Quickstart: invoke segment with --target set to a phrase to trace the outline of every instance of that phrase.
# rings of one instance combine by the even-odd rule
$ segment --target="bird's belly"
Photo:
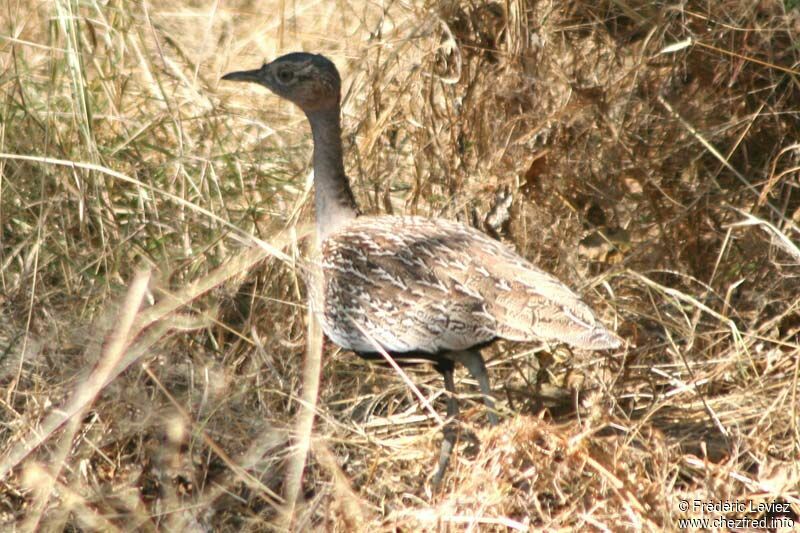
[[[393,327],[388,325],[375,323],[361,316],[354,320],[350,317],[334,316],[325,312],[319,319],[324,333],[333,342],[344,349],[360,353],[376,353],[382,350],[392,354],[414,352],[435,353],[441,351],[453,351],[464,350],[486,342],[495,337],[490,331],[472,332],[468,334],[446,330],[436,332],[422,327],[414,328]]]
[[[388,352],[403,352],[410,351],[417,348],[404,339],[400,338],[389,329],[377,327],[369,322],[362,324],[345,317],[332,317],[328,315],[320,318],[323,331],[330,340],[344,349],[359,352],[377,352],[382,349]],[[350,327],[344,326],[348,321]]]

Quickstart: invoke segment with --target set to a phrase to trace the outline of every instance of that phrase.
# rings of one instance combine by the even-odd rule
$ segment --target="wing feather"
[[[376,351],[376,342],[389,352],[460,350],[500,337],[516,340],[556,340],[589,350],[619,346],[619,339],[600,324],[589,307],[570,289],[553,276],[537,268],[501,243],[471,228],[443,219],[380,216],[359,218],[323,241],[322,262],[324,278],[323,329],[332,340],[345,348],[357,351]]]

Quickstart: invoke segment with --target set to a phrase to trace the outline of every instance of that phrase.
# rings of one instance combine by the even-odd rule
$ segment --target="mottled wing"
[[[487,310],[497,319],[497,336],[513,340],[547,340],[563,342],[582,349],[604,349],[617,347],[622,343],[617,336],[610,332],[598,321],[593,312],[571,289],[555,277],[539,269],[502,244],[475,230],[463,228],[473,234],[469,254],[473,267],[479,270],[487,281],[475,283],[474,276],[459,279],[465,284],[480,291],[487,303]],[[450,276],[457,276],[457,271],[451,271]]]
[[[433,353],[443,350],[460,350],[491,340],[496,336],[494,318],[486,310],[486,302],[480,295],[459,291],[460,283],[437,272],[447,262],[446,240],[435,225],[414,223],[426,220],[407,217],[363,217],[324,241],[322,248],[322,269],[324,277],[324,311],[321,315],[322,326],[329,338],[341,346],[359,352],[376,352],[376,343],[386,350],[395,353],[418,351]]]
[[[360,217],[327,239],[321,248],[324,282],[323,329],[332,340],[343,347],[361,352],[374,352],[376,343],[390,352],[457,350],[467,348],[500,337],[516,340],[557,340],[584,348],[606,348],[618,345],[616,338],[598,323],[590,309],[568,288],[552,276],[539,270],[500,243],[475,230],[447,220],[412,217],[383,217]]]

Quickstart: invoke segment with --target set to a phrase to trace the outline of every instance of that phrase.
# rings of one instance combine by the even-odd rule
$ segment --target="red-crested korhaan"
[[[311,305],[318,313],[323,331],[332,342],[367,359],[382,359],[381,349],[397,360],[429,360],[442,375],[447,393],[447,423],[434,481],[438,485],[446,469],[456,437],[453,423],[458,411],[453,375],[455,363],[462,363],[479,384],[492,424],[497,424],[487,372],[481,349],[499,338],[515,341],[554,341],[589,350],[615,349],[622,340],[603,326],[580,297],[557,278],[541,270],[503,244],[477,230],[454,221],[410,216],[361,216],[344,169],[340,119],[341,78],[333,62],[321,55],[291,52],[257,69],[227,73],[222,80],[255,82],[299,106],[306,115],[312,130],[316,220],[321,255],[322,295]]]

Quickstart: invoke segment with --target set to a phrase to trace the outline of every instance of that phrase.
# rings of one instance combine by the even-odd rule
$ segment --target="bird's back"
[[[323,329],[329,338],[344,348],[364,353],[377,352],[376,343],[390,353],[424,352],[429,353],[465,349],[486,343],[498,337],[520,341],[543,340],[564,342],[579,348],[601,349],[618,347],[621,341],[597,320],[591,310],[575,293],[553,276],[542,271],[499,242],[476,230],[452,221],[418,217],[367,216],[357,218],[325,239],[321,245],[322,293],[312,304],[319,313]]]

